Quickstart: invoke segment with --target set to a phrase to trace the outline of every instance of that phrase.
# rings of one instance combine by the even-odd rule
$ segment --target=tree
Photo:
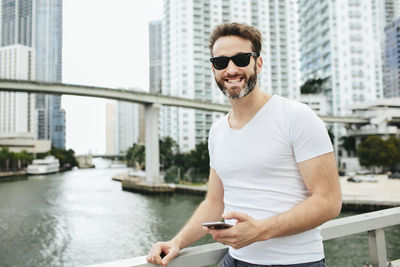
[[[138,167],[143,170],[145,166],[145,147],[144,145],[135,143],[132,147],[128,148],[127,152],[125,157],[127,161],[127,165],[132,167],[134,168]]]
[[[362,141],[359,145],[357,150],[357,154],[361,165],[368,167],[383,166],[385,165],[386,156],[385,147],[385,143],[381,137],[375,135],[369,136]]]
[[[327,129],[328,134],[331,142],[332,144],[333,146],[334,144],[335,137],[334,133],[330,130],[332,129]]]
[[[66,167],[70,167],[71,168],[75,166],[78,166],[78,163],[75,157],[75,153],[74,150],[71,149],[67,150],[57,148],[52,146],[51,150],[50,150],[49,154],[52,155],[58,159],[59,159],[60,163],[60,166]]]
[[[10,167],[10,163],[12,156],[13,158],[13,153],[9,151],[8,147],[2,147],[1,151],[0,152],[0,158],[2,163],[3,163],[1,167],[2,167],[3,170],[8,171],[9,171]]]
[[[20,153],[18,153],[18,158],[20,159],[21,163],[21,168],[23,168],[27,167],[27,166],[31,161],[32,163],[33,157],[34,159],[33,155],[28,153],[28,152],[24,150]]]
[[[3,170],[6,160],[7,159],[5,151],[6,147],[1,147],[0,154],[0,171]]]
[[[400,163],[400,138],[396,138],[395,136],[390,136],[389,139],[384,142],[384,149],[385,153],[384,156],[384,160],[387,166],[391,168],[390,169],[393,173],[396,169],[396,168]]]
[[[199,179],[202,180],[207,177],[209,170],[209,159],[208,144],[207,142],[204,142],[197,144],[194,150],[190,151],[189,156],[189,160],[188,162],[192,173],[191,176],[192,181],[198,181]]]
[[[306,81],[300,88],[301,94],[316,94],[322,92],[323,86],[324,82],[325,84],[326,79],[321,79],[317,78],[319,79],[311,79]]]
[[[356,149],[356,142],[355,137],[351,136],[343,136],[340,138],[341,144],[340,142],[340,147],[347,151],[347,154],[350,156],[355,155]]]
[[[174,148],[176,151],[177,147],[177,144],[171,137],[167,136],[162,139],[159,140],[159,148],[160,154],[159,152],[160,161],[160,165],[163,170],[166,170],[172,166],[174,162]]]

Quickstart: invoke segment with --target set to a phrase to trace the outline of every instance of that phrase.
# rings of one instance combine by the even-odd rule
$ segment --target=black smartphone
[[[220,222],[210,222],[202,223],[202,225],[211,229],[225,229],[229,228],[233,226],[232,224],[224,223],[226,222],[222,222],[218,221]]]

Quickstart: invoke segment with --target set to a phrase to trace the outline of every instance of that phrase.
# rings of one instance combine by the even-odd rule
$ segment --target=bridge
[[[157,94],[152,94],[143,92],[120,89],[90,86],[77,85],[58,83],[37,82],[33,81],[0,79],[0,91],[39,93],[61,95],[71,95],[104,98],[141,104],[145,106],[145,151],[146,157],[145,161],[146,167],[146,180],[147,184],[152,185],[160,183],[159,161],[158,120],[159,110],[161,106],[173,106],[177,107],[198,109],[208,111],[226,113],[230,110],[230,106],[222,104],[208,102],[206,101],[181,98]],[[329,122],[359,124],[368,124],[369,120],[361,118],[347,117],[320,116],[325,122]]]

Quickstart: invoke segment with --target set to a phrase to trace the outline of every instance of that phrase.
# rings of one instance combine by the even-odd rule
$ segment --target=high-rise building
[[[61,82],[62,44],[62,0],[1,0],[1,46],[6,46],[19,44],[33,48],[35,52],[35,62],[36,80],[48,82]],[[65,148],[65,111],[61,109],[61,97],[52,95],[36,94],[35,102],[37,122],[37,135],[38,139],[51,139],[53,146],[60,148]]]
[[[400,59],[400,55],[398,51],[400,47],[397,42],[400,42],[400,37],[399,33],[400,29],[400,0],[385,0],[384,14],[385,26],[383,33],[384,37],[382,38],[384,41],[383,47],[384,47],[383,59],[384,61],[384,78],[384,98],[396,97],[400,96],[400,82],[399,77],[400,65],[398,62]]]
[[[35,101],[34,95],[29,93],[5,92],[0,92],[0,133],[14,134],[27,133],[34,135],[36,134],[36,126],[34,105]],[[22,45],[8,45],[10,46],[0,47],[0,78],[5,79],[34,80],[35,76],[35,65],[34,67],[35,55],[34,50],[30,47]]]
[[[384,95],[386,98],[395,97],[400,97],[400,18],[399,18],[393,22],[385,28],[386,37],[385,50],[385,64],[384,87]]]
[[[296,0],[273,0],[269,1],[247,0],[165,0],[163,8],[162,35],[162,93],[168,95],[194,99],[205,100],[220,103],[227,103],[226,99],[215,84],[210,61],[210,52],[208,46],[209,37],[214,27],[224,22],[240,22],[255,26],[262,33],[264,40],[263,48],[261,55],[264,60],[263,70],[258,78],[261,89],[267,92],[295,99],[299,99],[299,70],[297,4]],[[193,149],[197,143],[206,141],[212,123],[222,114],[172,107],[162,107],[162,118],[161,135],[171,137],[176,140],[182,152]]]
[[[387,25],[391,24],[393,21],[400,17],[400,0],[382,0],[384,1],[379,1],[382,6],[380,7],[384,17],[384,24]]]
[[[310,79],[326,79],[324,92],[327,96],[330,109],[329,115],[339,116],[350,115],[349,105],[382,98],[383,94],[382,75],[382,22],[382,17],[380,17],[380,1],[347,0],[339,1],[329,0],[325,1],[315,0],[299,0],[299,20],[301,65],[302,81],[304,82]],[[338,146],[338,138],[345,133],[343,127],[335,124],[332,129],[335,136],[335,145]]]
[[[117,134],[116,139],[117,143],[116,147],[119,154],[123,154],[127,151],[129,147],[133,146],[133,144],[138,142],[139,134],[139,104],[132,103],[120,101],[118,101],[116,106],[117,118],[116,122]]]
[[[150,62],[149,71],[149,93],[161,93],[162,84],[161,73],[161,59],[162,61],[161,52],[161,42],[162,44],[161,38],[162,20],[156,20],[158,21],[153,21],[149,23],[149,64]]]

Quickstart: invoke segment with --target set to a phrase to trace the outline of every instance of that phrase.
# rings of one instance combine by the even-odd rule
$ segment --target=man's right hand
[[[171,241],[167,241],[169,242],[159,242],[155,243],[151,249],[147,258],[148,262],[157,264],[165,266],[175,257],[178,255],[180,250],[178,245]],[[162,259],[161,254],[165,254],[165,255]]]

